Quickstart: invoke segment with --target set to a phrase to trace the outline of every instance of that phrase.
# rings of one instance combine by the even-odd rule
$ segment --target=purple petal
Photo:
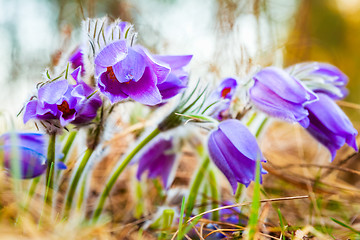
[[[167,77],[166,81],[161,84],[158,84],[157,86],[159,90],[163,100],[165,100],[173,97],[182,92],[187,86],[187,81],[184,81],[173,74],[172,73]]]
[[[75,69],[79,67],[81,67],[81,74],[84,74],[85,70],[84,67],[83,54],[80,48],[79,48],[74,51],[74,53],[70,56],[69,60],[71,63],[72,68]]]
[[[317,63],[318,67],[318,69],[313,72],[313,73],[322,75],[330,77],[334,77],[334,81],[342,86],[345,86],[348,82],[348,78],[341,70],[334,66],[330,64],[326,63]]]
[[[234,174],[227,161],[223,153],[220,149],[219,144],[221,144],[216,137],[217,137],[216,132],[212,132],[209,137],[208,143],[208,147],[209,155],[215,164],[225,176],[228,180],[233,189],[234,193],[236,192],[237,185],[237,181]]]
[[[115,75],[117,79],[120,83],[125,83],[130,81],[134,81],[136,82],[141,78],[144,73],[146,65],[145,64],[145,60],[143,56],[130,48],[129,47],[127,57],[121,61],[120,61],[113,66],[113,70]]]
[[[147,49],[143,48],[144,47],[137,46],[137,51],[142,54],[146,57],[147,61],[150,66],[152,70],[155,74],[157,78],[157,83],[160,84],[164,82],[170,73],[171,70],[169,65],[160,61],[159,61],[148,52]]]
[[[1,136],[0,137],[0,142],[1,140],[3,145],[9,145],[9,147],[12,143],[12,139],[10,138],[15,137],[14,141],[16,142],[17,146],[32,149],[40,154],[45,155],[46,149],[45,143],[46,137],[44,134],[38,133],[14,133],[8,132],[10,133],[6,133]]]
[[[0,136],[0,141],[4,144],[0,147],[0,151],[3,156],[4,164],[5,168],[9,170],[16,167],[20,168],[21,172],[21,176],[12,176],[15,177],[19,177],[23,179],[29,178],[33,178],[38,176],[45,172],[46,168],[46,164],[45,163],[46,159],[44,155],[46,149],[45,144],[45,137],[43,134],[31,133],[8,133]],[[12,153],[14,149],[17,153],[18,158],[13,158]],[[12,171],[9,172],[11,175]]]
[[[296,122],[300,121],[304,124],[304,120],[308,115],[308,111],[304,108],[302,103],[295,103],[287,101],[280,97],[274,92],[263,84],[259,82],[255,82],[254,86],[249,91],[251,99],[255,106],[261,110],[269,115],[288,121],[292,122]]]
[[[206,113],[211,116],[219,120],[223,120],[223,113],[227,110],[229,109],[231,102],[232,98],[235,93],[237,85],[237,81],[233,78],[226,78],[216,87],[215,91],[211,93],[209,97],[207,98],[205,103],[204,106],[209,107],[207,106],[212,106],[211,107],[207,109]]]
[[[81,69],[82,67],[80,66],[74,70],[71,74],[71,75],[74,79],[76,82],[77,83],[79,83],[81,78]]]
[[[219,128],[226,137],[237,149],[241,153],[248,158],[254,160],[259,159],[263,160],[264,158],[259,148],[255,137],[251,133],[240,121],[232,119],[223,122],[219,124]]]
[[[180,56],[173,55],[175,56],[167,55],[155,55],[154,58],[169,65],[172,70],[178,69],[183,67],[189,64],[193,56],[194,55],[178,55]]]
[[[58,80],[60,81],[56,81],[46,84],[38,90],[38,93],[39,103],[41,103],[43,107],[45,102],[49,104],[54,104],[58,103],[67,90],[69,86],[67,80]]]
[[[101,74],[98,80],[98,85],[101,92],[108,97],[111,102],[114,103],[118,102],[127,98],[128,98],[128,95],[124,93],[121,89],[121,85],[122,85],[120,82],[109,79],[106,72],[102,73],[104,74]]]
[[[146,68],[144,74],[141,79],[137,82],[131,81],[127,83],[124,83],[120,84],[121,88],[121,91],[128,95],[128,96],[134,100],[146,105],[154,105],[159,104],[162,100],[159,90],[156,85],[156,79],[154,75],[152,73],[149,68]]]
[[[105,68],[113,65],[122,60],[127,56],[128,50],[125,40],[121,40],[111,43],[101,50],[95,58],[94,64],[99,66]]]
[[[301,82],[291,76],[285,71],[279,68],[273,67],[267,67],[258,72],[254,77],[254,79],[273,91],[277,95],[282,98],[290,102],[303,104],[308,103],[317,99],[315,94],[309,90],[304,87]]]
[[[36,118],[37,101],[38,100],[32,100],[28,102],[25,107],[24,114],[23,122],[25,123],[29,121],[30,119],[35,118]]]
[[[58,161],[57,163],[56,161],[56,166],[58,170],[66,170],[67,168],[67,166],[65,165],[66,164],[60,161]]]
[[[235,193],[238,181],[239,182],[247,186],[251,183],[250,182],[255,180],[256,170],[256,160],[265,161],[258,146],[255,138],[241,122],[237,120],[227,120],[220,123],[218,129],[211,132],[208,144],[209,153],[211,158],[228,179]],[[265,171],[261,170],[261,174],[267,173]]]
[[[334,159],[336,152],[336,150],[343,146],[346,143],[357,151],[358,151],[358,147],[356,143],[356,137],[358,133],[348,118],[340,108],[327,94],[318,93],[319,101],[308,105],[310,124],[307,129],[311,135],[315,137],[318,141],[328,148],[332,155],[332,159]]]
[[[173,146],[172,139],[157,138],[148,144],[151,146],[148,147],[140,154],[139,159],[140,159],[138,168],[137,175],[139,181],[141,176],[145,171],[149,171],[148,178],[155,178],[160,176],[165,187],[168,188],[169,186],[169,177],[176,159],[176,154],[172,152]]]

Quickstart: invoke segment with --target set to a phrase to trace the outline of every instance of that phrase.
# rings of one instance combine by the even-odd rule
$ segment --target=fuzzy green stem
[[[93,221],[96,222],[99,218],[105,204],[107,198],[110,192],[116,181],[120,175],[136,154],[148,143],[160,133],[160,132],[159,128],[156,128],[133,149],[120,164],[115,170],[112,174],[107,182],[103,191],[100,196],[98,204],[94,212],[93,217]]]
[[[205,186],[204,184],[203,191],[201,202],[201,205],[199,209],[200,214],[201,213],[206,211],[208,199],[209,195],[208,197],[208,185],[206,184]]]
[[[66,161],[68,154],[72,145],[77,134],[77,131],[71,131],[68,136],[62,151],[63,156],[59,160],[59,161],[64,162]],[[61,171],[57,171],[56,175],[56,179],[59,179]]]
[[[64,146],[63,149],[62,154],[63,152],[63,157],[58,161],[65,162],[66,159],[73,142],[77,134],[77,131],[73,131],[69,133],[68,137]]]
[[[55,155],[55,150],[56,134],[51,134],[49,137],[48,151],[47,154],[47,163],[46,180],[45,201],[48,205],[52,206],[52,200],[54,181],[54,175]]]
[[[92,149],[87,149],[80,163],[79,167],[78,167],[74,176],[71,182],[68,193],[66,198],[65,205],[64,216],[66,219],[69,215],[72,204],[73,199],[80,179],[83,172],[88,162],[88,161],[92,154],[94,150]]]
[[[205,156],[205,157],[201,165],[196,174],[194,181],[193,181],[190,189],[188,198],[187,202],[185,206],[186,216],[186,218],[189,218],[191,214],[194,207],[196,198],[202,182],[204,178],[205,174],[206,171],[210,163],[210,160],[208,156]]]
[[[77,206],[77,210],[80,211],[85,197],[86,185],[86,183],[88,178],[88,174],[85,174],[85,175],[82,181],[81,186],[81,187],[78,199]]]
[[[210,189],[212,200],[212,209],[218,208],[219,206],[218,201],[219,203],[219,195],[215,173],[213,169],[212,168],[209,172],[209,177]],[[212,220],[217,221],[219,221],[219,211],[216,211],[212,213]]]

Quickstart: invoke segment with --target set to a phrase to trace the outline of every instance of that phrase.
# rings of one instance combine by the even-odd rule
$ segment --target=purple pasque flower
[[[142,174],[146,171],[148,171],[148,177],[152,179],[154,178],[161,177],[161,179],[165,188],[168,188],[171,181],[169,178],[173,168],[177,156],[176,152],[174,148],[175,147],[173,138],[168,139],[160,136],[155,139],[149,143],[149,146],[137,156],[138,164],[138,168],[136,176],[140,180]]]
[[[20,176],[13,176],[25,179],[34,178],[44,173],[47,167],[46,162],[46,156],[45,158],[47,141],[46,135],[37,133],[18,133],[14,132],[12,133],[7,133],[0,136],[0,155],[3,155],[4,166],[10,174],[14,172],[10,170],[19,167],[20,172]],[[66,169],[66,167],[61,161],[56,165],[58,169]],[[18,164],[16,160],[19,160]]]
[[[268,115],[292,122],[299,122],[303,127],[307,127],[309,125],[308,112],[304,107],[308,104],[318,100],[316,94],[303,85],[300,81],[293,77],[288,72],[276,67],[266,67],[253,76],[254,81],[254,85],[250,88],[249,93],[250,98],[255,106],[262,111],[268,114]]]
[[[218,85],[214,92],[212,92],[205,102],[204,106],[208,107],[209,106],[210,106],[206,111],[205,113],[209,113],[210,116],[218,120],[222,120],[226,117],[226,113],[230,106],[231,102],[232,99],[235,93],[237,85],[237,81],[233,78],[226,78]]]
[[[98,108],[102,105],[102,101],[98,93],[94,93],[94,89],[81,80],[79,76],[81,71],[79,67],[71,74],[77,83],[71,86],[66,79],[53,81],[44,85],[38,89],[38,94],[37,98],[28,102],[25,107],[24,122],[25,123],[31,119],[46,120],[59,120],[61,125],[65,126],[70,123],[77,125],[83,125],[88,123],[96,117]]]
[[[218,124],[218,129],[211,131],[208,141],[208,146],[209,156],[226,177],[230,183],[235,194],[238,182],[248,186],[250,182],[255,180],[256,172],[256,160],[265,161],[254,136],[250,132],[240,121],[233,119],[229,119]],[[267,172],[261,169],[261,175]]]
[[[150,105],[155,105],[161,103],[161,95],[156,85],[158,81],[155,74],[150,67],[146,63],[145,57],[131,48],[128,48],[125,40],[118,40],[108,45],[98,53],[95,59],[95,70],[98,77],[98,85],[101,92],[109,98],[112,103],[115,103],[130,98],[143,104]]]
[[[342,99],[348,95],[348,91],[346,88],[348,81],[348,77],[339,69],[331,64],[318,62],[305,62],[297,64],[291,66],[286,69],[291,75],[300,80],[304,83],[307,87],[315,92],[320,92],[325,93],[329,96],[334,99]]]
[[[109,44],[99,52],[95,59],[95,71],[98,78],[98,84],[100,91],[108,97],[112,103],[115,103],[130,98],[143,104],[152,106],[161,103],[165,99],[169,98],[177,94],[180,90],[184,88],[184,79],[188,79],[184,75],[182,67],[190,61],[187,56],[169,56],[163,60],[160,56],[154,57],[144,48],[140,46],[128,47],[126,40],[119,40]]]
[[[336,151],[340,148],[346,143],[357,151],[358,151],[358,147],[356,141],[356,137],[358,133],[354,127],[349,119],[341,109],[334,101],[333,99],[326,94],[322,93],[318,93],[319,101],[310,104],[305,107],[309,112],[309,116],[310,124],[306,129],[309,133],[329,150],[331,154],[333,160],[336,154]]]

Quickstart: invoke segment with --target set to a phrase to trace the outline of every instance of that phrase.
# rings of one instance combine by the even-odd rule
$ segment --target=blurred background
[[[76,48],[84,39],[81,29],[81,20],[88,17],[101,17],[105,15],[133,23],[139,33],[137,41],[148,47],[152,52],[162,54],[193,54],[194,58],[190,66],[192,79],[214,82],[230,76],[242,78],[257,66],[275,65],[286,66],[303,61],[320,61],[332,63],[345,72],[350,78],[349,88],[351,93],[345,101],[359,103],[360,84],[358,80],[360,75],[360,49],[357,45],[360,41],[360,0],[315,0],[197,0],[63,0],[52,1],[42,0],[0,0],[0,90],[0,111],[15,116],[35,91],[36,83],[42,80],[46,68],[52,68],[64,52]],[[360,114],[356,107],[350,107],[343,108],[358,127],[360,122]],[[21,129],[21,118],[14,120]]]

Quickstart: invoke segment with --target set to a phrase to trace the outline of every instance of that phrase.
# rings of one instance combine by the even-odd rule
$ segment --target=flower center
[[[113,69],[113,68],[114,67],[111,66],[107,67],[107,74],[108,78],[112,80],[113,81],[118,81],[118,80],[115,75]],[[128,84],[130,83],[130,81],[134,79],[134,77],[131,73],[127,73],[129,74],[126,74],[125,78],[129,81],[124,83]]]
[[[107,66],[107,70],[108,78],[109,78],[113,81],[115,81],[116,80],[117,82],[117,78],[116,77],[113,70],[112,66],[108,67]]]
[[[226,98],[229,93],[231,92],[231,88],[224,88],[221,92],[221,96],[222,98]]]
[[[65,101],[65,100],[59,105],[57,105],[58,110],[62,112],[63,114],[63,118],[65,118],[65,119],[70,116],[72,116],[75,112],[75,110],[74,109],[70,109],[69,106],[68,102]]]

